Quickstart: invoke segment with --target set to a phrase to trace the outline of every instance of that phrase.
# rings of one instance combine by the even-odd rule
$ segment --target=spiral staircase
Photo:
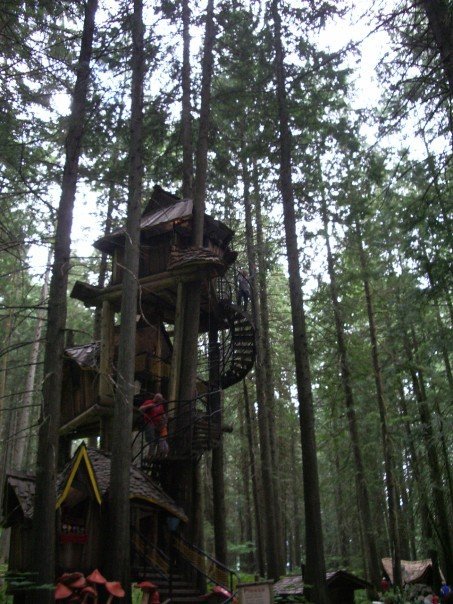
[[[253,325],[250,316],[238,306],[226,300],[220,302],[221,311],[229,326],[229,335],[223,343],[221,347],[221,368],[220,383],[223,390],[241,381],[253,367],[256,352],[255,347],[255,334]]]
[[[232,302],[235,293],[230,281],[223,278],[217,282],[216,296],[219,321],[223,329],[220,345],[220,366],[219,387],[223,390],[241,381],[253,367],[256,352],[254,327],[250,315],[243,309]],[[210,397],[216,390],[206,381],[206,393],[187,401],[175,401],[178,413],[169,418],[169,439],[170,453],[169,458],[173,459],[191,457],[200,457],[203,452],[215,448],[221,439],[221,418],[219,413],[211,408]],[[148,448],[144,438],[143,427],[136,436],[134,461],[143,467],[152,465],[145,454]],[[209,358],[205,355],[199,364],[204,366],[204,374],[208,375]],[[159,461],[158,454],[153,461]]]

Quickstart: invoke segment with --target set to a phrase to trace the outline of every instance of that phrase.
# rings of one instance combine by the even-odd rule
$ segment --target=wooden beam
[[[172,288],[176,288],[179,282],[201,281],[207,278],[210,279],[222,272],[217,265],[197,267],[191,265],[179,267],[153,275],[150,275],[139,279],[139,285],[144,295],[151,293],[157,293],[163,289]],[[90,284],[77,281],[71,293],[71,297],[81,300],[88,307],[93,307],[105,300],[112,302],[116,302],[121,299],[122,289],[122,283],[103,288],[96,287]]]
[[[98,418],[107,417],[111,417],[113,413],[113,407],[112,407],[95,404],[59,428],[60,437],[68,434],[77,428],[85,424],[93,422]]]
[[[170,419],[176,412],[176,400],[179,390],[179,386],[181,366],[182,358],[181,360],[182,345],[184,334],[184,313],[186,293],[186,288],[181,280],[178,284],[175,317],[175,323],[172,358],[169,382],[168,395],[169,404],[168,407],[168,415]],[[175,423],[171,421],[170,426]]]
[[[99,387],[99,395],[102,400],[110,396],[113,404],[113,381],[112,370],[114,340],[113,336],[114,332],[114,312],[112,306],[108,301],[104,301],[102,305],[101,328],[100,359],[99,374],[100,372]]]

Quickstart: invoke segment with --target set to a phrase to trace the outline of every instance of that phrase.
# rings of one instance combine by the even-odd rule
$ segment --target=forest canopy
[[[143,89],[141,99],[141,139],[133,148],[133,72],[138,33],[133,2],[100,0],[95,11],[91,54],[81,55],[88,2],[4,1],[0,17],[0,201],[0,319],[1,323],[0,384],[2,486],[9,471],[35,471],[46,378],[44,351],[50,340],[49,285],[56,257],[62,195],[70,171],[71,139],[79,156],[73,179],[73,199],[63,291],[68,312],[59,331],[67,346],[86,344],[99,337],[99,316],[68,295],[77,279],[104,288],[110,276],[106,256],[92,247],[94,241],[125,224],[131,200],[131,157],[136,151],[143,211],[156,184],[179,197],[203,196],[201,139],[206,124],[205,200],[207,213],[233,229],[236,270],[246,269],[252,289],[250,307],[257,336],[255,369],[223,394],[223,420],[232,430],[223,437],[225,552],[216,539],[216,487],[211,470],[215,453],[207,452],[201,460],[204,548],[241,573],[274,577],[299,572],[311,547],[320,546],[325,560],[308,559],[309,571],[347,569],[378,585],[382,557],[407,560],[431,558],[453,584],[452,375],[452,177],[453,7],[450,1],[316,2],[218,0],[213,5],[211,82],[206,83],[205,29],[210,17],[205,2],[190,2],[190,55],[184,55],[184,1],[143,2]],[[184,98],[184,57],[190,61],[190,94]],[[208,350],[207,335],[198,337],[198,350]],[[191,131],[185,129],[184,105],[191,115]],[[305,516],[319,505],[319,523]],[[187,173],[187,153],[196,161]],[[75,96],[85,84],[85,98]]]

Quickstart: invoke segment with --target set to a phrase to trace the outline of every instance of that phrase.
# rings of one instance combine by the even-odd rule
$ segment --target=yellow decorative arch
[[[70,473],[63,490],[56,503],[56,510],[60,507],[67,497],[73,482],[75,476],[83,460],[85,464],[94,494],[97,502],[101,506],[102,499],[97,482],[94,470],[86,448],[85,443],[82,443],[77,451]]]

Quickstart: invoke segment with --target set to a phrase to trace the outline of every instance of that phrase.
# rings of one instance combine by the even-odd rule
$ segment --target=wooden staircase
[[[173,565],[167,555],[155,546],[150,546],[139,532],[134,531],[132,541],[132,580],[138,582],[148,580],[157,585],[161,602],[170,599],[171,604],[194,604],[205,601],[206,583],[222,586],[227,590],[232,590],[235,573],[198,548],[179,536],[171,535]],[[226,598],[224,602],[229,602],[231,598]]]
[[[204,595],[196,587],[183,577],[181,573],[175,573],[172,577],[170,586],[170,576],[163,577],[159,574],[149,570],[141,572],[141,580],[148,580],[158,586],[158,590],[161,603],[170,598],[171,604],[193,604],[206,601]]]

